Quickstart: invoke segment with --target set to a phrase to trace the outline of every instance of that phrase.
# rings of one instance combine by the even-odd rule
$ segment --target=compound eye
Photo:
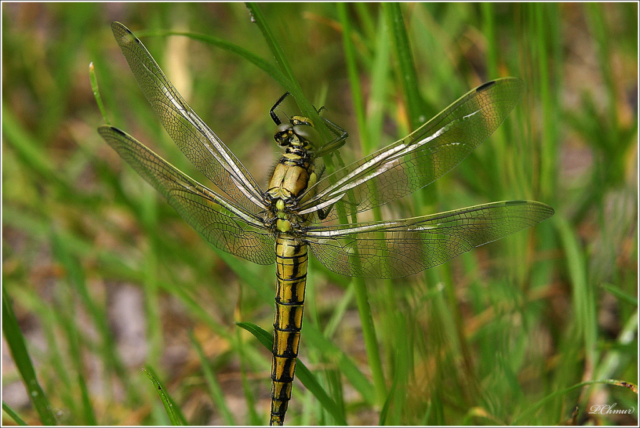
[[[316,129],[309,125],[295,125],[292,130],[299,136],[314,144],[317,144],[322,141],[320,135]]]
[[[293,116],[291,119],[291,124],[294,125],[308,125],[313,127],[314,125],[312,121],[309,118],[301,116]]]
[[[274,135],[274,139],[278,145],[278,146],[283,147],[287,146],[289,143],[289,137],[288,132],[284,131],[286,132],[279,132]]]

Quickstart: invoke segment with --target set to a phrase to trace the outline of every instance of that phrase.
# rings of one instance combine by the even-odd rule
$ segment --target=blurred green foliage
[[[636,406],[637,396],[625,387],[598,384],[567,390],[583,381],[613,379],[637,383],[637,4],[400,4],[259,4],[305,95],[315,106],[326,105],[328,118],[350,131],[350,138],[340,155],[348,161],[396,140],[483,81],[513,74],[527,83],[526,97],[494,136],[454,170],[419,195],[393,207],[398,217],[508,199],[535,199],[555,207],[557,215],[533,229],[466,254],[434,270],[394,283],[366,281],[381,360],[384,402],[372,391],[376,368],[365,354],[351,279],[332,274],[312,260],[300,356],[351,424],[556,424],[565,422],[578,405],[578,423],[637,424],[637,416],[587,414],[592,405],[617,403],[618,410]],[[109,119],[201,182],[206,182],[165,134],[137,86],[111,34],[110,23],[117,19],[137,33],[191,106],[245,164],[259,183],[264,183],[278,154],[268,110],[285,90],[244,58],[184,36],[157,36],[164,31],[185,31],[218,37],[273,62],[266,43],[243,4],[3,3],[3,287],[19,323],[3,322],[5,340],[23,334],[28,353],[19,354],[20,364],[30,359],[45,397],[30,402],[14,362],[3,354],[3,402],[29,424],[45,422],[35,408],[49,405],[60,424],[169,424],[169,419],[142,367],[153,368],[167,393],[190,424],[265,423],[268,413],[270,356],[253,337],[235,326],[234,321],[248,321],[272,329],[274,266],[256,266],[212,249],[101,140],[95,130],[103,122],[89,86],[88,63],[94,63]],[[288,424],[332,424],[336,421],[297,381],[287,418]],[[399,65],[404,57],[413,60],[418,94]],[[398,11],[404,19],[406,40],[393,31]],[[3,412],[4,424],[14,421]]]

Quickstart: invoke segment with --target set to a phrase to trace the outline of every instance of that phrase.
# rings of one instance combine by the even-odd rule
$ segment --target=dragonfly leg
[[[286,97],[290,95],[287,91],[274,105],[271,109],[270,111],[270,115],[275,124],[278,125],[282,124],[282,122],[275,112],[275,111],[280,105],[284,100]]]
[[[324,145],[315,155],[319,157],[324,156],[342,147],[345,143],[348,136],[347,131],[336,124],[327,119],[323,117],[321,118],[325,123],[330,131],[336,136],[336,138]]]
[[[329,206],[331,207],[326,208],[326,210],[322,210],[322,209],[318,210],[317,213],[319,220],[323,220],[328,216],[331,211],[333,207],[333,205]],[[320,181],[326,170],[326,167],[327,166],[323,165],[321,170],[318,174],[317,177],[317,181]]]

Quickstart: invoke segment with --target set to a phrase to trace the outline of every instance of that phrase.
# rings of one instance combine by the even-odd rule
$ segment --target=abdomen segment
[[[270,425],[282,425],[291,395],[291,391],[300,340],[300,333],[302,325],[304,300],[308,260],[307,247],[305,243],[287,235],[280,235],[276,241],[276,264],[277,268],[276,279],[276,312],[274,324],[274,340],[272,366],[271,416]]]

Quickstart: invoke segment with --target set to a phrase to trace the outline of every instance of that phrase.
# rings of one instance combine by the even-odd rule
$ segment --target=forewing
[[[141,89],[161,121],[165,129],[188,159],[230,199],[254,214],[266,208],[262,199],[262,193],[259,187],[244,166],[217,136],[198,116],[189,106],[167,78],[140,40],[127,28],[119,22],[113,22],[112,27],[113,33]]]
[[[523,82],[515,78],[505,78],[489,82],[471,91],[407,137],[337,171],[321,180],[307,192],[313,195],[306,203],[301,205],[300,215],[331,208],[327,221],[336,217],[341,204],[347,213],[362,212],[400,198],[430,184],[453,168],[494,132],[518,102],[523,93]]]
[[[502,238],[510,234],[532,226],[552,215],[555,211],[545,204],[527,201],[508,201],[482,205],[399,221],[373,222],[326,227],[312,227],[308,230],[306,239],[314,254],[326,268],[340,274],[369,278],[395,278],[407,276],[441,264],[471,249]]]
[[[217,248],[259,264],[270,264],[275,261],[273,236],[265,230],[259,218],[239,208],[175,168],[137,140],[119,129],[109,126],[101,126],[98,131],[108,144],[135,170],[159,192],[166,197],[170,205],[195,229]]]

